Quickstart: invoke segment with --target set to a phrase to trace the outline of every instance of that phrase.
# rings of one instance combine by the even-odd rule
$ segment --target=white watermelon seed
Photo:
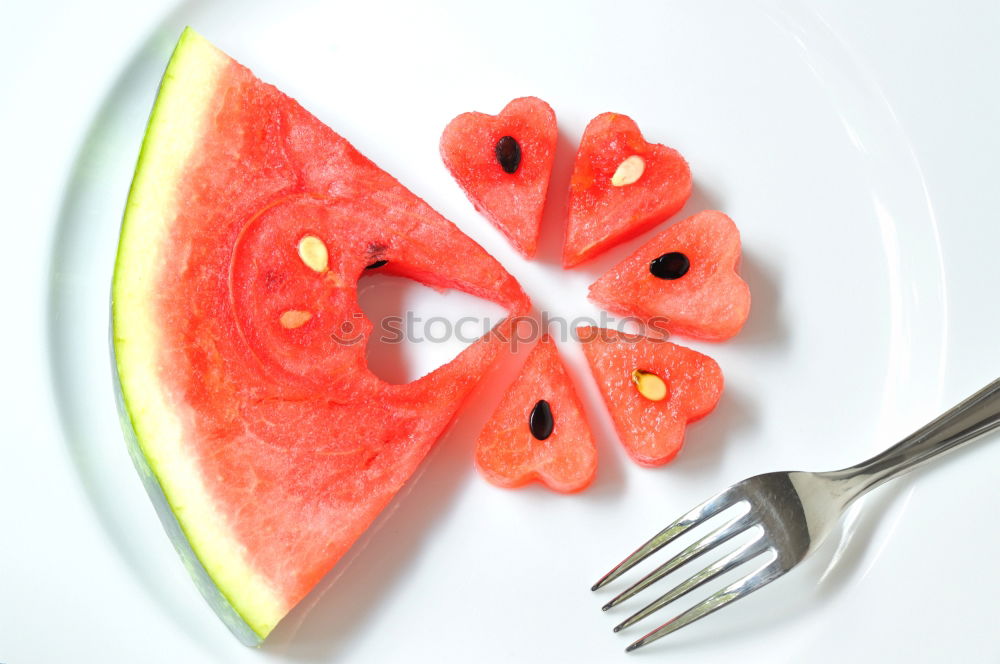
[[[322,240],[312,235],[306,235],[298,242],[298,254],[302,261],[311,269],[320,273],[325,272],[328,268],[328,251]]]
[[[636,387],[638,392],[644,397],[652,401],[661,401],[667,397],[667,386],[663,379],[654,373],[639,369],[634,369],[631,375],[632,380]]]
[[[288,310],[280,314],[279,321],[282,326],[287,329],[294,329],[300,327],[309,321],[313,317],[311,312],[299,310]]]
[[[645,162],[639,155],[632,155],[620,163],[612,177],[611,182],[613,186],[618,187],[629,185],[639,180],[643,173],[645,168]]]

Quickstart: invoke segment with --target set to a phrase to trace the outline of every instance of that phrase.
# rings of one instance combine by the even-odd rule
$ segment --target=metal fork
[[[626,653],[660,639],[778,579],[813,552],[836,526],[841,516],[851,503],[870,490],[935,457],[971,441],[1000,426],[1000,378],[889,449],[855,466],[834,472],[774,472],[752,477],[723,490],[666,527],[594,584],[592,591],[603,587],[681,535],[727,509],[740,506],[740,514],[716,530],[705,536],[616,596],[602,608],[607,610],[630,598],[692,560],[743,533],[749,533],[749,540],[687,579],[615,627],[615,632],[629,627],[700,586],[753,560],[762,561],[754,570],[627,646]]]

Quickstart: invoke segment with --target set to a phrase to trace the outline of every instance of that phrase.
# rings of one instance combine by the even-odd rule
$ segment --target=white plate
[[[50,617],[0,607],[11,632],[0,632],[0,661],[27,661],[31,653],[106,661],[272,661],[611,662],[642,628],[614,636],[609,629],[624,612],[601,614],[608,593],[590,594],[590,582],[675,515],[724,485],[756,472],[781,468],[827,469],[859,461],[935,414],[943,406],[948,296],[935,216],[915,150],[872,72],[814,10],[794,3],[647,5],[628,12],[606,2],[539,7],[525,0],[491,7],[454,1],[432,5],[230,3],[180,6],[161,20],[136,53],[120,49],[119,72],[85,134],[61,199],[51,258],[52,288],[44,306],[47,337],[29,340],[33,361],[49,368],[65,444],[37,450],[63,488],[36,509],[73,515],[73,524],[49,532],[19,519],[13,530],[23,544],[2,554],[11,566],[0,597],[66,600]],[[471,468],[472,441],[500,390],[482,390],[428,460],[423,471],[331,575],[273,634],[260,652],[240,647],[199,597],[162,531],[125,453],[111,395],[107,339],[107,298],[120,214],[150,105],[174,40],[190,24],[266,80],[280,86],[495,254],[522,283],[540,310],[564,319],[601,316],[584,296],[592,279],[641,243],[639,239],[573,271],[559,269],[560,209],[577,139],[590,116],[609,109],[634,117],[648,138],[678,148],[691,163],[696,190],[683,215],[711,206],[731,214],[744,233],[744,274],[755,296],[751,317],[741,336],[724,344],[690,344],[718,359],[728,388],[716,412],[693,427],[677,461],[658,470],[636,468],[621,452],[577,346],[560,344],[590,409],[601,456],[597,482],[580,496],[560,496],[538,488],[504,492],[485,483]],[[841,640],[867,631],[857,620],[865,587],[922,571],[936,561],[880,556],[893,548],[895,525],[928,526],[933,521],[906,508],[913,484],[901,484],[876,496],[846,522],[845,533],[800,570],[763,592],[638,654],[700,661],[829,661],[855,651]],[[510,99],[529,93],[550,101],[560,120],[560,143],[539,260],[525,263],[471,207],[440,163],[436,142],[446,121],[463,110],[497,111]],[[496,311],[469,299],[373,282],[363,296],[369,311],[414,310],[448,317]],[[943,651],[996,660],[1000,647],[975,630]],[[444,360],[456,347],[426,344],[403,350],[413,373]],[[900,651],[867,634],[865,647],[886,657]],[[71,548],[84,540],[72,563],[52,550]],[[973,590],[954,597],[976,606]],[[78,585],[42,582],[66,575]]]

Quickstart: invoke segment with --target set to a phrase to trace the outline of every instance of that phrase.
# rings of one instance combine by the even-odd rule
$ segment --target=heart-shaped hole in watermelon
[[[405,277],[380,274],[380,268],[373,268],[358,282],[358,303],[372,327],[366,350],[368,368],[378,377],[391,384],[404,384],[414,381],[449,362],[507,315],[506,309],[496,303],[456,290],[441,291]]]

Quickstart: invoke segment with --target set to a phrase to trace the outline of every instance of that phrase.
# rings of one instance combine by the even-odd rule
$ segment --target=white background
[[[693,501],[749,473],[793,465],[817,469],[857,461],[999,375],[1000,156],[1000,6],[990,2],[706,3],[693,7],[511,4],[459,10],[460,4],[294,6],[286,11],[260,4],[5,2],[0,8],[0,155],[6,241],[0,244],[4,355],[0,385],[0,662],[434,661],[625,661],[624,644],[586,587],[607,567]],[[756,306],[743,341],[703,347],[722,363],[731,389],[714,418],[698,425],[677,463],[655,472],[632,467],[619,452],[574,348],[563,346],[592,411],[603,464],[594,487],[577,497],[494,490],[473,474],[470,439],[489,407],[482,397],[430,459],[422,476],[323,596],[310,598],[311,611],[295,611],[260,652],[240,647],[202,603],[162,533],[116,434],[106,344],[106,296],[118,220],[157,76],[180,29],[188,21],[263,76],[288,91],[495,253],[521,280],[538,305],[564,314],[593,313],[582,297],[592,273],[564,275],[548,263],[522,265],[451,184],[434,151],[440,129],[454,113],[472,109],[494,112],[510,97],[538,93],[555,106],[563,133],[558,177],[588,117],[605,110],[631,112],[651,139],[672,143],[691,160],[700,204],[719,206],[741,223]],[[1000,661],[996,513],[1000,495],[1000,443],[994,435],[869,502],[832,569],[832,547],[812,568],[636,657],[676,661],[903,662]],[[868,189],[899,213],[888,226],[873,213]],[[887,227],[898,232],[899,266],[884,240]],[[552,232],[543,237],[543,259],[558,243]]]

